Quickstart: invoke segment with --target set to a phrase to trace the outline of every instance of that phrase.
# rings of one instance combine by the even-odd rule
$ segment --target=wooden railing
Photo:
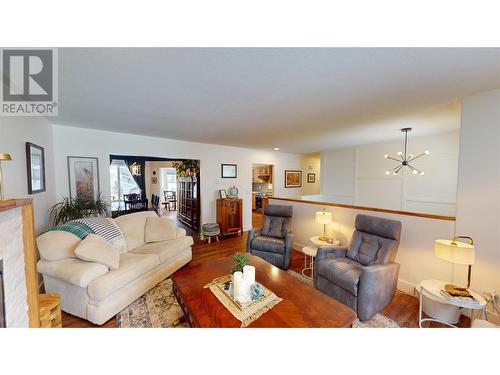
[[[344,204],[328,202],[321,201],[307,200],[296,198],[268,197],[271,200],[277,200],[294,202],[310,204],[336,207],[352,209],[358,210],[378,212],[401,215],[411,216],[418,217],[441,220],[455,221],[457,219],[453,216],[449,216],[430,214],[416,212],[395,210],[389,209],[368,207],[362,206]]]

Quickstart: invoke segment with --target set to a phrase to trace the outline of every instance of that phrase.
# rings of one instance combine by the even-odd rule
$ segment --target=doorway
[[[259,228],[262,224],[264,210],[268,203],[268,198],[273,196],[274,192],[273,178],[274,176],[274,166],[269,164],[252,164],[252,224],[254,228]]]
[[[186,229],[187,233],[196,237],[199,230],[200,214],[200,189],[199,160],[189,159],[175,159],[141,156],[110,155],[110,179],[112,216],[115,217],[138,211],[155,211],[160,216],[176,221],[178,226]]]

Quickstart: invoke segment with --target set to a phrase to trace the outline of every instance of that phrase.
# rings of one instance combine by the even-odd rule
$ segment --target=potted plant
[[[237,271],[241,272],[243,271],[243,267],[248,264],[248,257],[246,256],[242,253],[236,252],[233,256],[234,265],[232,271],[232,273],[239,272]]]
[[[72,220],[83,218],[101,216],[106,216],[109,212],[109,205],[100,195],[95,199],[85,197],[79,194],[76,198],[65,198],[51,207],[50,214],[51,219],[54,226],[65,223]]]

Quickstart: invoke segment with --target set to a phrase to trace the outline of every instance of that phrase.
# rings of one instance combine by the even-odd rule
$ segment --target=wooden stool
[[[215,237],[217,242],[219,242],[220,228],[219,224],[215,223],[207,223],[202,226],[202,231],[203,239],[207,239],[208,244],[210,244],[213,236],[214,237]]]
[[[48,294],[40,294],[39,297],[40,323],[40,328],[62,328],[62,317],[60,305],[60,298],[58,294],[46,293]]]

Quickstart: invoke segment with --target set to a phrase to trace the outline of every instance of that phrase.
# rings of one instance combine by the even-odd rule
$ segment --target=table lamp
[[[435,241],[434,252],[435,256],[451,263],[468,265],[468,276],[467,287],[466,289],[470,287],[471,273],[471,266],[475,261],[475,247],[472,238],[463,236],[459,236],[450,241],[439,239]],[[454,285],[448,285],[449,287],[460,290],[461,289],[465,289]],[[467,239],[468,243],[457,241],[459,239]]]
[[[11,159],[11,158],[10,154],[2,153],[0,153],[0,201],[4,199],[3,192],[3,184],[2,175],[1,162],[4,161],[10,161]]]
[[[324,232],[323,236],[319,237],[319,240],[324,241],[326,241],[326,224],[328,224],[332,222],[332,215],[330,212],[326,212],[326,210],[322,210],[324,211],[320,211],[316,212],[316,215],[315,219],[316,223],[323,224],[324,228]]]

